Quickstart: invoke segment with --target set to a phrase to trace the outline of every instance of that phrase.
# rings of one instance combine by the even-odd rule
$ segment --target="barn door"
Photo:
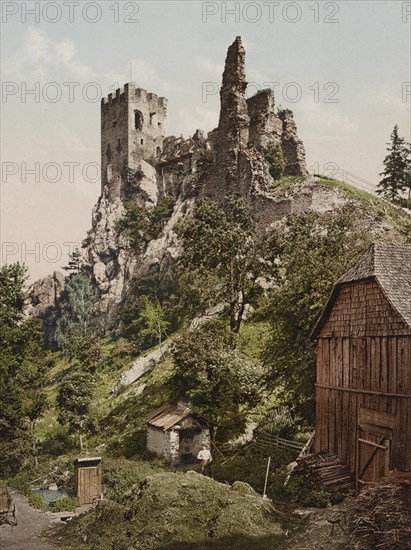
[[[366,438],[358,438],[358,451],[359,455],[357,479],[360,483],[363,482],[367,483],[377,481],[389,473],[389,460],[390,442],[386,436],[379,437],[370,433],[363,436]]]
[[[390,466],[390,452],[393,429],[393,415],[377,411],[374,411],[364,408],[360,409],[358,430],[357,451],[357,481],[360,483],[366,483],[375,482],[388,474]]]
[[[79,469],[79,492],[78,496],[81,504],[93,503],[93,499],[99,496],[99,486],[98,467],[87,467]]]

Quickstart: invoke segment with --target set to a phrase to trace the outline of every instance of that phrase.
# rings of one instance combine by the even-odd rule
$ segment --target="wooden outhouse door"
[[[98,467],[81,467],[78,472],[79,479],[78,488],[78,496],[81,504],[85,504],[92,503],[94,499],[99,497],[100,493]]]
[[[390,453],[393,431],[394,416],[392,414],[361,408],[359,414],[357,449],[357,470],[356,475],[358,483],[366,483],[375,482],[388,474],[390,466]]]

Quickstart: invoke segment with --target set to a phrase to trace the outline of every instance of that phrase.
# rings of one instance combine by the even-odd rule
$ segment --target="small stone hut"
[[[176,404],[178,405],[166,404],[155,411],[146,419],[147,423],[147,448],[156,454],[163,457],[172,465],[183,464],[194,464],[197,455],[204,444],[209,450],[211,446],[211,440],[212,424],[205,419],[195,414],[192,410],[181,403]]]
[[[327,451],[335,455],[347,465],[359,484],[377,481],[391,470],[409,471],[411,467],[411,245],[380,242],[372,245],[356,264],[337,281],[330,298],[313,332],[317,341],[316,412],[315,452]]]

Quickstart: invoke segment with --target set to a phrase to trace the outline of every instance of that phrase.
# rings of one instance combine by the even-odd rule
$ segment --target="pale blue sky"
[[[399,123],[400,133],[410,141],[410,115],[411,95],[402,98],[403,83],[410,82],[410,40],[411,2],[393,1],[291,2],[269,3],[274,11],[274,21],[270,21],[270,9],[267,2],[183,2],[163,1],[115,2],[98,2],[102,18],[94,24],[84,20],[80,6],[74,6],[74,21],[70,23],[68,7],[61,2],[61,21],[50,23],[57,13],[51,2],[25,2],[29,8],[39,4],[39,23],[31,14],[22,22],[23,5],[18,2],[3,2],[2,45],[2,79],[8,83],[2,104],[2,162],[15,163],[17,173],[2,179],[2,241],[17,244],[3,247],[2,261],[26,260],[34,277],[45,274],[66,263],[67,242],[80,242],[90,225],[91,209],[99,194],[99,184],[84,180],[81,171],[87,163],[99,162],[100,118],[99,102],[86,101],[81,91],[85,85],[90,99],[97,89],[87,83],[95,82],[106,96],[115,82],[122,85],[129,80],[129,62],[133,63],[133,79],[139,86],[169,98],[168,133],[190,135],[199,127],[209,132],[218,121],[219,94],[202,98],[204,83],[220,83],[227,46],[240,34],[246,48],[246,72],[248,81],[263,87],[265,82],[276,82],[276,104],[293,109],[300,136],[306,147],[308,165],[321,167],[329,161],[372,182],[377,182],[387,141],[395,123]],[[31,169],[37,161],[42,170],[47,163],[80,163],[74,168],[75,182],[69,182],[69,167],[63,165],[61,181],[36,183],[30,174],[22,183],[22,161]],[[44,100],[43,93],[52,99],[57,88],[49,82],[56,82],[63,95],[56,103]],[[33,89],[37,81],[40,98],[24,94],[24,88]],[[62,260],[52,261],[59,253],[46,245],[55,241],[63,255]],[[323,103],[325,96],[336,90],[337,103]],[[74,89],[74,101],[70,103],[68,82],[79,82]],[[239,21],[227,13],[224,23],[223,10],[237,9]],[[302,93],[298,102],[288,102],[286,94]],[[24,247],[38,250],[40,254],[25,255]],[[85,17],[94,18],[97,10],[91,6]],[[139,22],[124,23],[127,14]],[[316,88],[319,92],[319,102],[313,101]],[[204,11],[215,12],[204,21]],[[87,179],[93,179],[94,172],[90,168]],[[326,24],[325,17],[339,22]],[[52,179],[54,173],[51,167],[47,179]],[[115,24],[116,6],[120,21]],[[287,21],[300,17],[295,23]]]

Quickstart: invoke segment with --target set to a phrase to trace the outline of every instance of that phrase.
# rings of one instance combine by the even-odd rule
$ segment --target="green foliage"
[[[8,265],[3,265],[0,271],[0,318],[2,325],[15,326],[17,322],[22,319],[27,296],[24,287],[27,277],[27,268],[18,263]]]
[[[197,204],[193,217],[182,221],[176,229],[183,242],[184,252],[182,259],[182,265],[190,270],[194,269],[201,274],[213,274],[220,279],[221,285],[215,288],[215,303],[224,302],[229,303],[230,328],[232,332],[231,341],[231,347],[235,344],[234,334],[239,332],[245,308],[258,294],[261,289],[255,282],[263,271],[264,265],[260,257],[261,249],[261,243],[255,232],[255,222],[248,203],[245,199],[240,196],[233,195],[226,198],[222,205],[208,199],[204,199]]]
[[[124,217],[119,220],[116,225],[117,232],[124,235],[129,239],[134,250],[139,254],[149,241],[159,237],[166,223],[171,216],[174,208],[175,201],[173,197],[169,196],[165,196],[150,210],[141,206],[136,202],[132,200],[126,201],[124,204],[126,211]]]
[[[166,335],[169,324],[165,318],[165,314],[160,302],[157,300],[146,299],[145,306],[141,312],[141,319],[144,326],[140,334],[144,337],[149,337],[151,341],[155,338],[160,346],[162,341]]]
[[[73,449],[73,442],[70,436],[70,431],[67,425],[54,424],[47,432],[47,436],[41,444],[41,450],[43,455],[59,457],[69,452]]]
[[[269,498],[277,500],[286,495],[283,491],[279,494],[279,487],[283,483],[277,483],[276,471],[293,461],[298,453],[292,450],[268,448],[265,449],[254,446],[252,446],[239,451],[237,455],[225,462],[218,456],[213,462],[213,475],[215,479],[232,484],[238,480],[248,483],[258,493],[262,495],[264,487],[267,465],[268,456],[271,456],[271,467],[267,487],[267,494]]]
[[[82,263],[82,255],[81,251],[77,248],[75,248],[73,252],[69,255],[69,261],[67,266],[62,266],[62,269],[69,272],[78,273],[80,272]]]
[[[258,429],[260,431],[277,436],[277,437],[290,438],[295,434],[298,426],[298,419],[291,412],[288,407],[282,405],[268,412],[259,424]]]
[[[100,341],[94,336],[88,335],[78,340],[76,347],[76,358],[80,364],[83,370],[93,374],[97,371],[97,369],[103,365],[105,358],[105,353]]]
[[[61,299],[61,311],[56,323],[55,338],[58,347],[63,350],[70,356],[74,355],[78,345],[83,338],[89,338],[95,334],[95,320],[93,314],[93,309],[95,296],[92,284],[90,278],[80,273],[77,273],[71,276],[66,286]]]
[[[26,268],[17,264],[3,266],[0,271],[0,400],[1,404],[0,421],[0,466],[6,476],[14,473],[31,456],[36,456],[36,441],[34,431],[34,426],[38,418],[43,414],[47,404],[44,389],[46,381],[46,363],[38,319],[32,318],[23,320],[26,293],[24,287],[26,276]]]
[[[269,383],[275,387],[282,386],[284,402],[294,405],[301,416],[312,422],[313,412],[315,360],[314,343],[310,336],[312,330],[328,298],[334,283],[350,264],[368,245],[367,236],[356,229],[353,208],[349,205],[328,218],[313,212],[288,217],[285,228],[274,230],[270,236],[274,249],[279,251],[279,260],[281,264],[282,280],[280,285],[273,293],[266,313],[271,323],[271,337],[263,356],[264,361],[272,368]]]
[[[104,459],[103,482],[106,490],[105,497],[123,504],[127,503],[129,493],[136,484],[142,482],[148,476],[164,470],[164,467],[158,459],[150,462],[140,461],[130,461],[123,458],[115,459]]]
[[[79,505],[80,507],[80,502],[78,498],[76,497],[64,496],[57,500],[54,506],[53,507],[53,511],[58,512],[70,511],[74,511]]]
[[[30,504],[35,508],[39,510],[44,512],[48,510],[48,507],[42,496],[32,491],[28,494],[28,499]]]
[[[391,134],[391,141],[388,145],[387,149],[388,153],[383,162],[385,169],[380,175],[383,177],[378,186],[377,193],[381,194],[392,200],[397,198],[403,191],[411,189],[411,150],[405,139],[399,136],[398,131],[398,125],[396,124]]]
[[[330,505],[332,497],[327,491],[318,484],[310,480],[293,476],[289,480],[287,486],[287,492],[291,501],[298,506],[324,508]]]
[[[167,335],[167,331],[170,325],[169,321],[166,318],[165,312],[159,300],[144,295],[136,298],[128,308],[123,312],[123,319],[125,323],[125,333],[128,338],[136,343],[138,349],[146,349],[150,347],[155,343],[161,344]]]
[[[281,179],[283,175],[284,171],[286,165],[281,146],[281,144],[269,143],[266,150],[265,155],[265,159],[269,166],[269,172],[273,179],[276,181]]]
[[[223,327],[217,323],[208,323],[193,331],[186,333],[176,341],[173,351],[175,368],[174,373],[169,383],[175,401],[180,400],[192,404],[196,411],[215,423],[218,427],[217,437],[223,440],[240,433],[244,427],[246,416],[246,406],[253,406],[258,402],[260,395],[260,379],[262,372],[243,355],[230,349],[228,345],[227,336]]]
[[[58,391],[57,402],[59,413],[58,421],[63,425],[67,424],[72,433],[78,433],[80,449],[83,450],[83,435],[95,427],[90,414],[90,406],[95,385],[93,380],[88,373],[75,369],[63,379]]]

